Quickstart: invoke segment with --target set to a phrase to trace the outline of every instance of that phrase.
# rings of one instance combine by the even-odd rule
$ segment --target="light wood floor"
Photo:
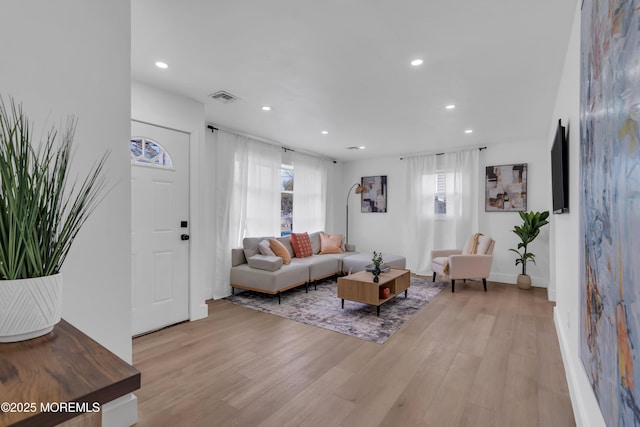
[[[209,317],[199,321],[181,324],[133,340],[133,365],[142,372],[142,387],[137,393],[139,405],[139,426],[387,426],[554,426],[575,426],[552,313],[553,304],[547,301],[546,289],[520,290],[515,286],[488,282],[488,293],[483,292],[481,283],[456,284],[456,294],[446,289],[420,311],[383,345],[376,344],[234,305],[223,300],[209,301]]]

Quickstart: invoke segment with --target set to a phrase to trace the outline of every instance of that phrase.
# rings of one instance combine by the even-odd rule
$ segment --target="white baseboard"
[[[556,291],[555,289],[547,288],[548,298],[549,301],[555,302],[557,301],[556,296]]]
[[[568,338],[563,327],[557,307],[554,307],[554,321],[558,338],[571,400],[575,420],[577,427],[606,427],[606,424],[599,409],[597,401],[589,384],[580,361],[572,360]]]
[[[131,393],[112,401],[102,406],[102,427],[130,427],[137,423],[137,397]]]
[[[195,308],[190,314],[190,318],[188,320],[193,321],[201,319],[208,317],[208,304],[207,306],[206,302],[195,307]]]
[[[510,284],[516,284],[518,275],[516,274],[510,274],[492,273],[488,279],[489,281],[493,281],[498,282]],[[535,287],[547,288],[548,286],[545,278],[535,276],[531,276],[532,286]]]

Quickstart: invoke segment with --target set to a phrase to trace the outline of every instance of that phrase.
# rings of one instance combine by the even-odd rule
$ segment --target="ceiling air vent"
[[[225,91],[218,91],[214,93],[209,95],[211,98],[219,101],[225,103],[230,103],[235,101],[240,100],[240,98]]]

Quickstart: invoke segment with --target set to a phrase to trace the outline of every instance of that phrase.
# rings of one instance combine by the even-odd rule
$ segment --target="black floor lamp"
[[[349,197],[354,187],[356,187],[355,192],[355,194],[359,194],[363,193],[366,189],[365,187],[357,183],[356,183],[352,185],[347,194],[346,205],[346,245],[350,244],[349,243],[349,233],[348,229],[349,217]]]

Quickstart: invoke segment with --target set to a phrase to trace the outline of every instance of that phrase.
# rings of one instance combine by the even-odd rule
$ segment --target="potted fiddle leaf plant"
[[[70,117],[59,133],[54,126],[41,140],[34,141],[30,122],[22,107],[12,99],[7,107],[0,96],[0,342],[13,342],[37,337],[48,333],[61,318],[62,286],[61,268],[78,233],[89,216],[103,197],[106,183],[103,171],[107,154],[97,161],[83,180],[72,179],[70,168],[76,120]]]
[[[528,246],[539,234],[542,227],[548,223],[547,219],[549,216],[549,211],[537,212],[532,211],[528,212],[520,211],[519,214],[522,220],[522,224],[514,226],[513,232],[522,240],[518,244],[516,249],[509,249],[519,255],[515,261],[515,266],[522,265],[522,273],[518,275],[517,284],[520,289],[530,289],[531,285],[531,279],[527,272],[526,268],[529,261],[535,263],[535,255],[528,251]]]

